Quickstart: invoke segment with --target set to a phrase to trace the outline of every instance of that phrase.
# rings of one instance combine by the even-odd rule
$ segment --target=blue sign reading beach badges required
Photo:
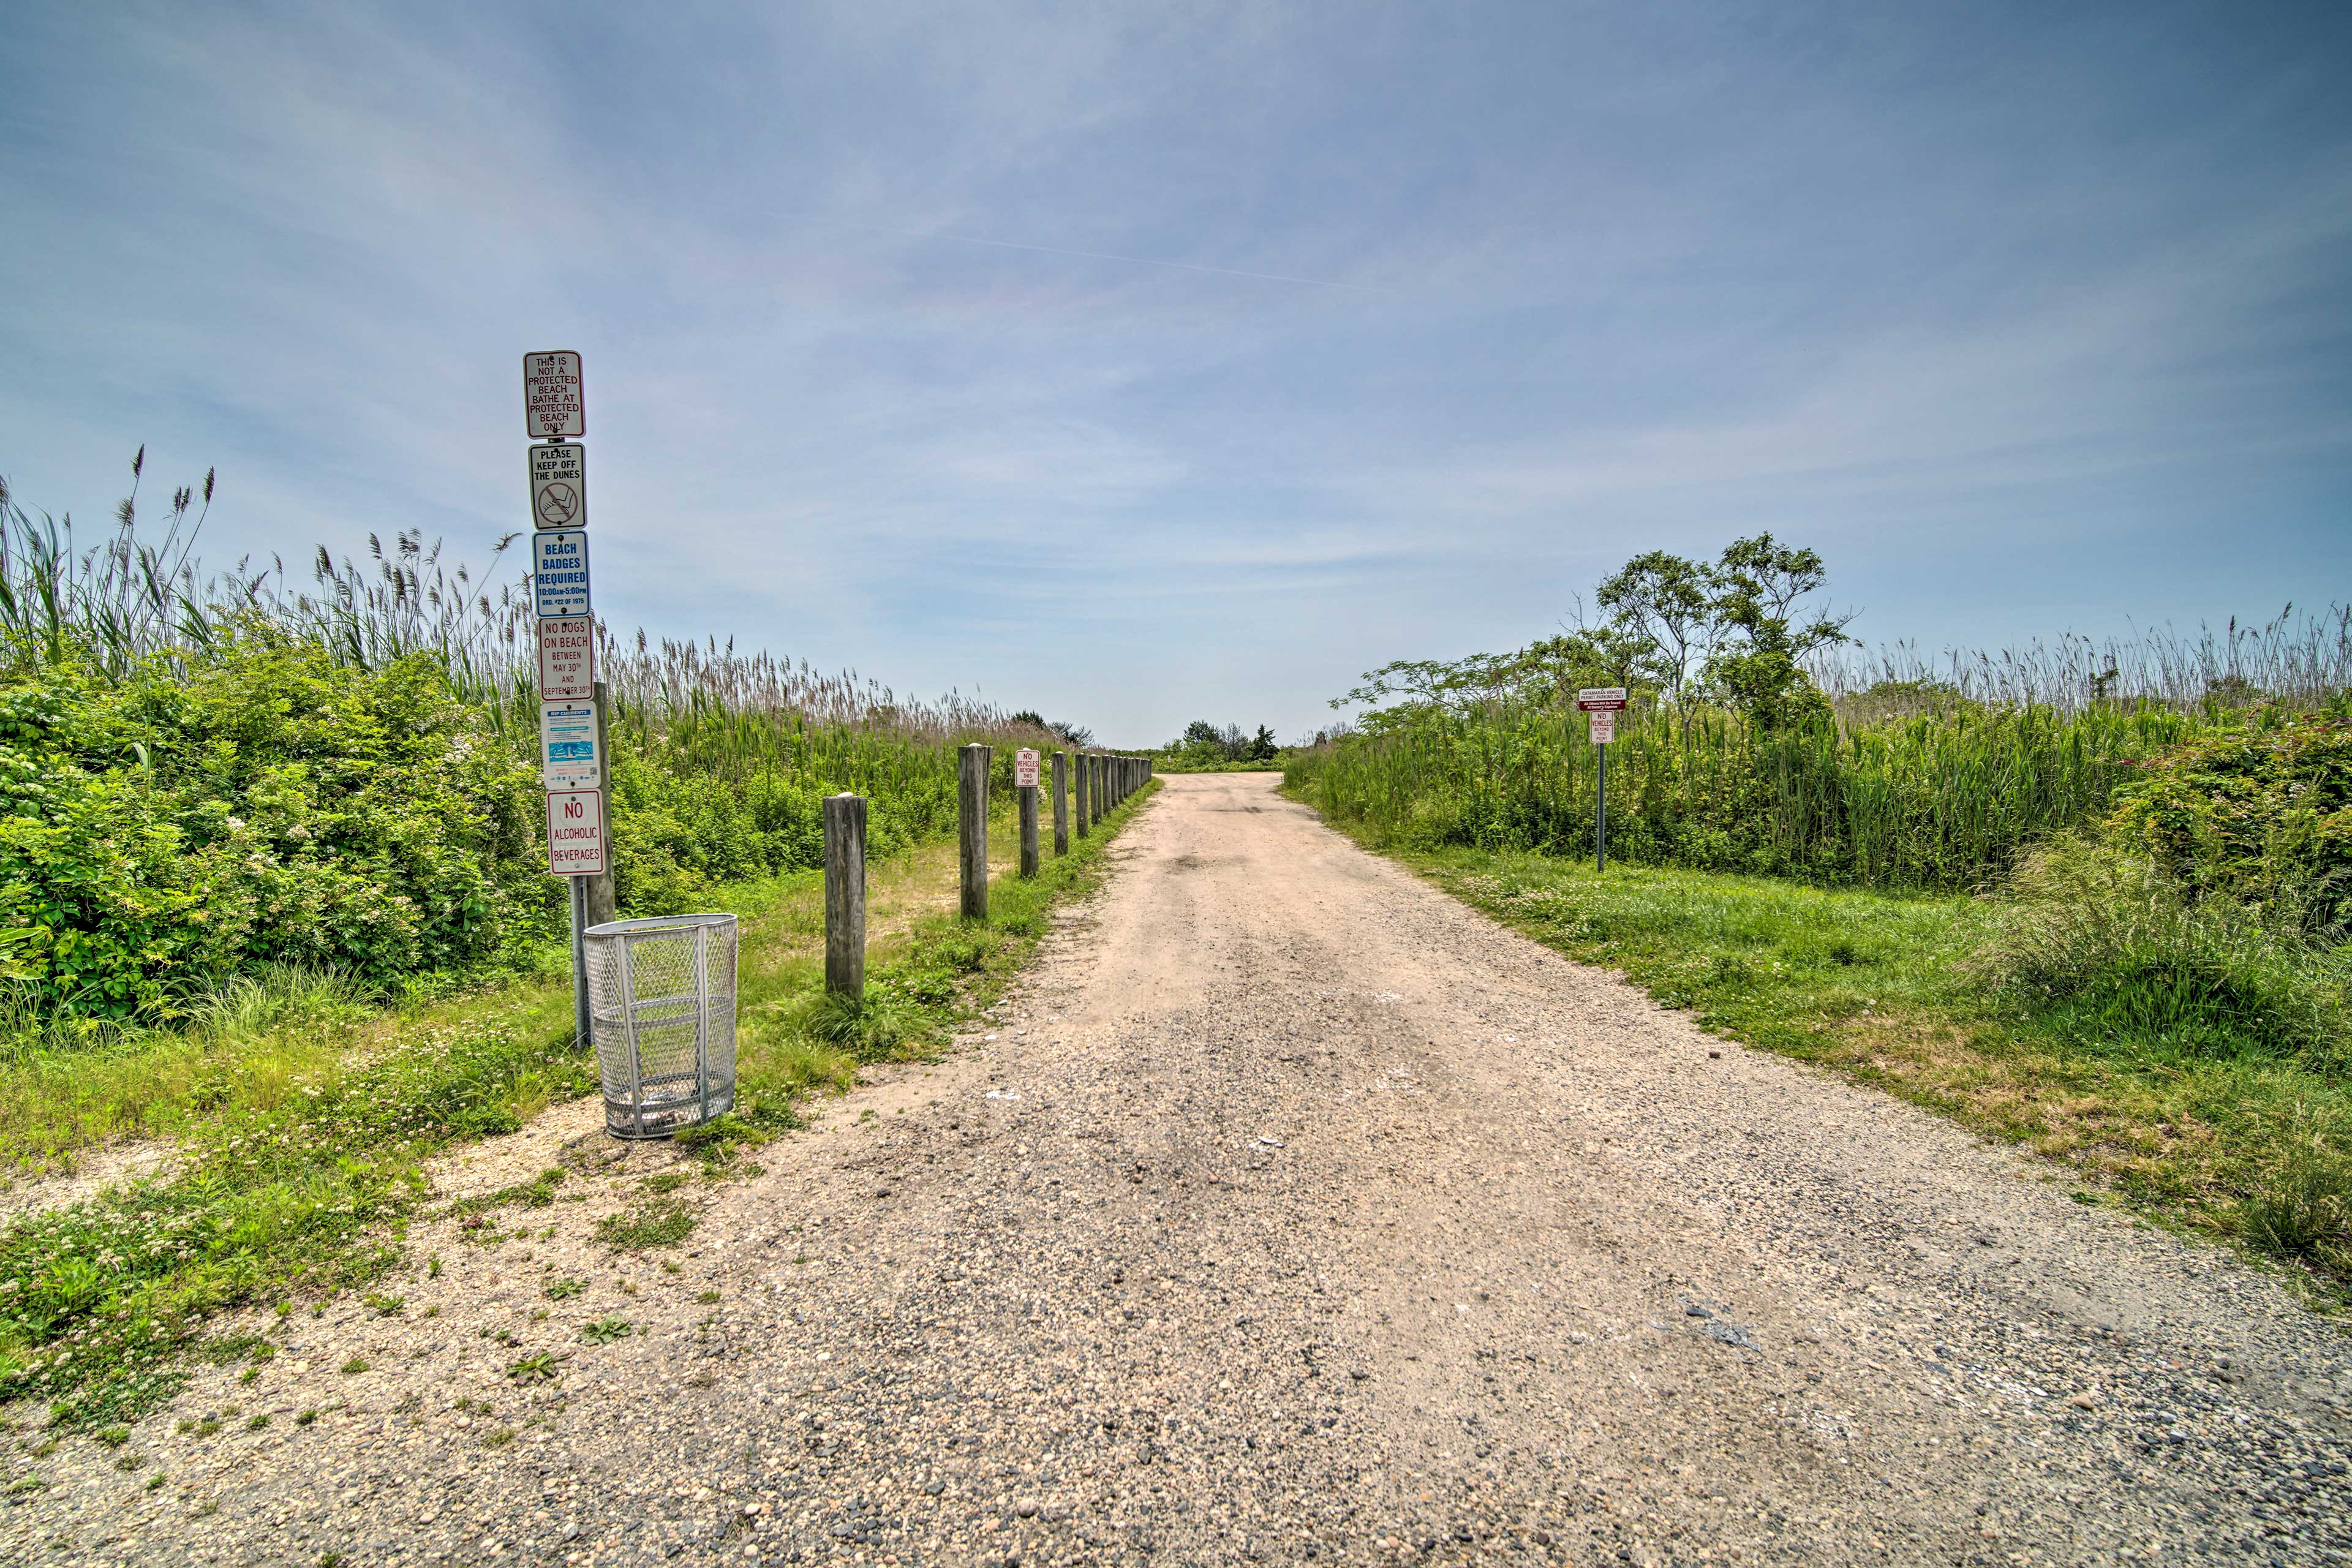
[[[591,615],[587,531],[583,530],[562,530],[533,532],[531,563],[534,611],[539,619]]]

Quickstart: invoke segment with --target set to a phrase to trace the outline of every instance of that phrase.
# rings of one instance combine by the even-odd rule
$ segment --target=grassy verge
[[[0,1398],[47,1398],[56,1426],[89,1429],[131,1419],[169,1398],[208,1317],[235,1305],[365,1285],[399,1262],[406,1221],[427,1196],[422,1162],[454,1142],[515,1129],[553,1101],[594,1092],[593,1063],[572,1047],[569,976],[550,972],[475,993],[376,1010],[332,978],[290,972],[224,996],[194,1029],[33,1037],[0,1072],[0,1159],[17,1168],[70,1163],[107,1139],[147,1138],[169,1144],[163,1174],[21,1216],[0,1234]],[[822,875],[807,872],[732,887],[721,904],[743,919],[739,989],[739,1112],[694,1140],[714,1162],[795,1123],[801,1096],[848,1088],[859,1061],[935,1051],[959,1016],[992,1001],[1048,928],[1053,904],[1097,884],[1106,847],[1150,791],[1147,789],[1030,882],[1013,879],[1009,816],[992,835],[992,921],[980,926],[956,917],[954,847],[927,842],[875,871],[869,893],[869,1000],[862,1009],[828,1005],[822,993]]]
[[[1991,900],[1830,890],[1772,879],[1566,861],[1526,852],[1386,850],[1463,900],[1571,958],[1612,968],[1713,1032],[1867,1081],[2073,1167],[2079,1201],[2124,1204],[2162,1223],[2239,1243],[2288,1265],[2316,1301],[2343,1305],[2352,1283],[2352,1254],[2342,1246],[2352,1202],[2352,1097],[2339,1070],[2291,1054],[2209,1051],[2179,1034],[2000,990],[1989,982],[1986,955],[1998,952],[2004,910]]]

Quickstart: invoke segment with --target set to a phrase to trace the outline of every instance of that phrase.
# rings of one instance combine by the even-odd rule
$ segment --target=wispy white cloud
[[[289,552],[405,525],[485,542],[520,520],[517,356],[559,344],[588,354],[601,601],[611,615],[865,666],[906,688],[981,687],[1145,740],[1202,712],[1299,729],[1363,666],[1539,635],[1592,572],[1653,542],[1698,551],[1768,525],[1820,541],[1879,629],[1999,637],[2009,612],[2102,622],[2226,612],[2352,566],[2352,329],[2341,261],[2352,232],[2352,121],[2308,29],[2120,6],[2020,21],[1954,6],[1841,17],[1267,3],[1124,8],[842,2],[785,9],[578,7],[538,16],[451,5],[31,6],[0,69],[0,185],[12,240],[0,253],[0,468],[35,502],[102,511],[121,455],[144,437],[163,465],[223,468],[216,547]],[[2021,595],[2006,559],[2029,548],[2041,587]],[[2166,547],[2116,551],[2131,529]]]

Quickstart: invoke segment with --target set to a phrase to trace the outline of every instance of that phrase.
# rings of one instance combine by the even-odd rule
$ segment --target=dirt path
[[[1173,777],[1124,839],[1109,890],[1060,931],[996,1030],[947,1062],[860,1089],[817,1132],[762,1151],[763,1174],[680,1192],[704,1206],[675,1273],[593,1247],[590,1221],[639,1194],[650,1152],[561,1190],[597,1201],[505,1212],[516,1239],[469,1247],[445,1224],[410,1237],[447,1266],[407,1282],[398,1321],[344,1307],[307,1321],[249,1384],[210,1373],[118,1455],[80,1440],[1,1522],[11,1561],[539,1562],[1916,1563],[2352,1562],[2347,1442],[2352,1348],[2253,1270],[2070,1200],[2035,1167],[1885,1097],[1713,1039],[1627,988],[1509,934],[1318,825],[1261,776]],[[562,1113],[444,1174],[460,1191],[526,1176],[577,1129]],[[571,1354],[553,1384],[519,1386],[503,1367],[538,1351]],[[593,1346],[580,1325],[619,1314],[635,1332]],[[218,1410],[215,1436],[172,1427]]]

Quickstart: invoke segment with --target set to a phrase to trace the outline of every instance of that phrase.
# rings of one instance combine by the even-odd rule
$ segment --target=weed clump
[[[665,1196],[649,1199],[619,1213],[606,1215],[597,1220],[593,1232],[598,1242],[616,1250],[634,1252],[678,1245],[695,1229],[698,1216],[693,1208],[681,1199]]]

